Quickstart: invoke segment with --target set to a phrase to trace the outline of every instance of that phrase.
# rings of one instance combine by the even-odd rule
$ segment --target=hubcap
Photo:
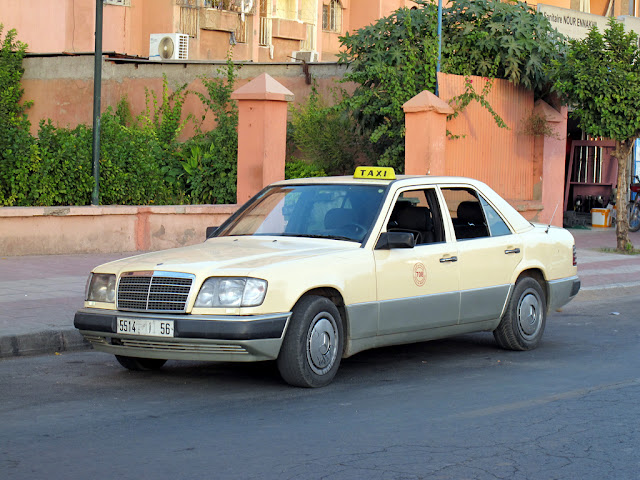
[[[542,312],[540,300],[536,294],[531,291],[527,291],[521,298],[518,308],[518,322],[520,330],[525,338],[533,338],[538,332],[541,326]]]
[[[338,336],[336,323],[333,317],[327,312],[321,312],[312,320],[307,339],[307,357],[309,365],[314,372],[319,375],[323,375],[329,371],[335,362],[337,355]]]

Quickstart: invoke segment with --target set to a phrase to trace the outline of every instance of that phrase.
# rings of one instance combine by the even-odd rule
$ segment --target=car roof
[[[284,180],[276,182],[273,185],[283,185],[326,184],[360,184],[387,185],[391,183],[401,183],[402,186],[406,185],[439,184],[463,183],[476,184],[481,183],[476,180],[464,177],[437,176],[419,175],[397,175],[395,179],[370,179],[356,178],[350,176],[315,177]]]

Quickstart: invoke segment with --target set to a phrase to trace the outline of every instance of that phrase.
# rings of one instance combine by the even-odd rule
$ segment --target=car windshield
[[[256,198],[227,225],[218,232],[217,236],[257,235],[326,238],[362,242],[372,226],[384,196],[385,188],[377,185],[317,184],[315,185],[288,185],[274,186],[267,189]]]

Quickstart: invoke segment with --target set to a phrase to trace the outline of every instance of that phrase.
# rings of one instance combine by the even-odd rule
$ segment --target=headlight
[[[204,282],[199,293],[194,306],[201,308],[228,307],[249,307],[261,305],[265,297],[268,283],[264,280],[252,278],[222,277],[211,277]]]
[[[96,274],[92,273],[89,278],[87,285],[85,300],[106,303],[115,303],[116,276],[112,274]]]

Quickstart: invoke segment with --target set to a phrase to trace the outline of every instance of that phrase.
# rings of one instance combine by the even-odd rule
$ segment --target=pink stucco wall
[[[93,56],[61,56],[57,57],[31,57],[24,60],[25,72],[22,83],[25,92],[23,98],[27,100],[33,100],[33,105],[28,111],[33,133],[37,132],[38,124],[41,119],[51,119],[55,125],[74,127],[81,123],[90,125],[92,120],[93,76]],[[138,64],[132,63],[118,63],[106,60],[103,67],[102,104],[103,111],[109,106],[115,107],[123,95],[128,98],[133,114],[137,115],[145,111],[145,88],[161,96],[162,90],[162,75],[166,73],[171,90],[187,82],[189,90],[204,92],[200,76],[210,77],[219,75],[217,71],[225,66],[220,63],[170,63],[148,62]],[[304,101],[310,93],[311,85],[307,84],[302,64],[288,62],[280,64],[269,64],[248,63],[239,65],[237,89],[265,71],[293,93],[297,101]],[[327,93],[336,86],[346,67],[335,64],[316,64],[310,66],[310,72],[321,93]],[[204,112],[201,102],[195,95],[188,95],[183,111],[185,115],[192,112],[199,119]],[[193,133],[193,123],[188,123],[183,136],[188,136]],[[212,123],[205,123],[204,128],[211,127]],[[340,84],[341,87],[349,89],[349,85]]]
[[[17,29],[18,39],[29,45],[28,52],[53,53],[65,52],[70,53],[93,52],[95,43],[95,0],[0,0],[0,20],[7,29]],[[132,0],[131,6],[103,5],[103,51],[110,51],[132,55],[147,56],[149,52],[149,37],[151,33],[176,32],[175,17],[176,8],[174,0]]]
[[[62,207],[14,207],[0,208],[0,255],[5,256],[51,254],[101,253],[157,250],[194,244],[204,241],[207,227],[219,225],[237,210],[238,205],[193,205],[189,206],[104,206]]]

